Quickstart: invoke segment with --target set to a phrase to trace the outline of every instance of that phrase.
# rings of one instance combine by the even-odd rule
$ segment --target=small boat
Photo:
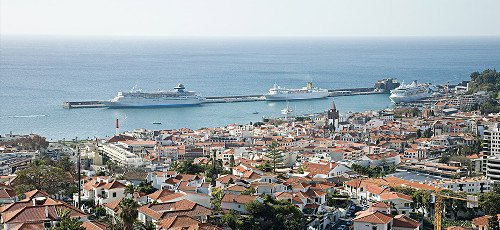
[[[287,104],[286,108],[285,108],[281,110],[282,114],[287,115],[292,113],[293,111],[289,106],[288,101]]]
[[[153,124],[157,125],[161,125],[163,123],[159,122],[153,122]]]
[[[256,111],[251,114],[260,114],[258,113],[260,112]]]

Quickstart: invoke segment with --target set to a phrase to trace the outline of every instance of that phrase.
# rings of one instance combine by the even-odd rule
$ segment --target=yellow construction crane
[[[443,194],[435,193],[434,214],[435,218],[434,225],[434,230],[441,230],[443,208],[444,210],[443,203],[444,199],[453,199],[458,200],[467,201],[467,207],[469,208],[473,208],[478,207],[478,201],[477,196],[475,196],[467,195],[467,198],[457,197],[455,197]]]

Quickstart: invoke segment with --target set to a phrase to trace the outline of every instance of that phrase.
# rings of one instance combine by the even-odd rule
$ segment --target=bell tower
[[[339,117],[339,113],[337,109],[336,108],[335,102],[333,99],[331,107],[328,112],[328,128],[331,132],[335,131],[338,125]]]

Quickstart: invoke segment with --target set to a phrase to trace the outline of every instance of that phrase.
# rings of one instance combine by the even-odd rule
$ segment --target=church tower
[[[328,128],[331,132],[335,131],[338,125],[339,117],[339,113],[337,109],[336,108],[335,102],[336,101],[332,100],[332,105],[329,111],[328,112]]]

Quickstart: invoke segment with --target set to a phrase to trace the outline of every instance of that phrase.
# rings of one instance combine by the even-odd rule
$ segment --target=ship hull
[[[409,96],[405,95],[397,95],[391,94],[391,96],[389,97],[392,102],[396,104],[403,103],[407,103],[412,102],[425,98],[429,97],[429,94],[427,93],[424,94],[410,95]]]
[[[292,93],[286,94],[266,94],[264,98],[268,101],[276,101],[297,100],[301,100],[318,99],[325,98],[329,96],[329,92],[314,92],[310,93],[302,93],[290,94]]]
[[[200,105],[203,101],[200,99],[184,99],[178,100],[169,99],[165,100],[134,100],[112,101],[107,101],[103,103],[109,108],[141,108],[162,107],[176,107],[193,106]]]

